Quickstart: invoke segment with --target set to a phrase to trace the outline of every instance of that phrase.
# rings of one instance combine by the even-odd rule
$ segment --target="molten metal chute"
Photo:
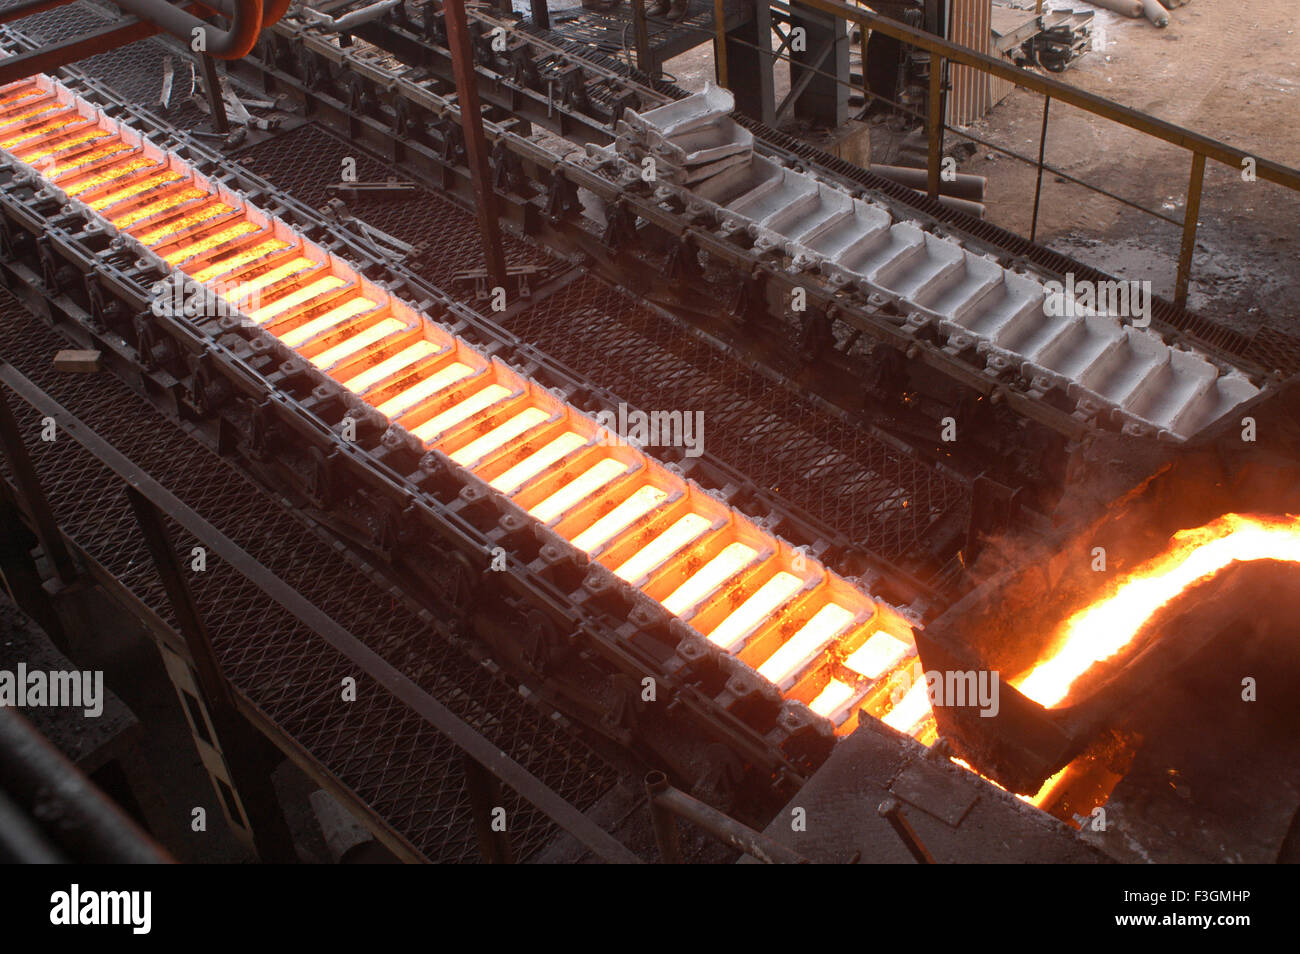
[[[1176,534],[1167,549],[1115,583],[1107,594],[1077,612],[1062,626],[1052,651],[1012,683],[1022,694],[1048,708],[1060,705],[1069,695],[1072,687],[1096,664],[1120,654],[1133,643],[1141,629],[1157,611],[1199,583],[1209,580],[1233,563],[1266,560],[1300,562],[1300,518],[1229,514],[1208,524]]]

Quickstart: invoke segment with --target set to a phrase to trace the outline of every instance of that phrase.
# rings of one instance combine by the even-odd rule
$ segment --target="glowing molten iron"
[[[1066,698],[1074,682],[1096,663],[1112,657],[1129,645],[1154,613],[1195,584],[1206,581],[1234,563],[1262,560],[1300,562],[1300,517],[1275,518],[1227,514],[1206,525],[1176,533],[1169,548],[1120,580],[1108,595],[1073,615],[1062,627],[1055,652],[1013,683],[1021,693],[1047,707],[1056,706]]]
[[[853,730],[860,708],[883,718],[894,708],[893,686],[917,652],[910,625],[901,614],[688,480],[622,441],[611,441],[596,420],[398,299],[292,228],[148,141],[44,75],[0,88],[0,161],[24,164],[48,192],[96,216],[103,228],[234,304],[250,323],[275,338],[459,469],[466,481],[475,480],[586,556],[775,686],[786,699],[829,721],[842,734]],[[890,723],[915,732],[929,707],[923,695]]]

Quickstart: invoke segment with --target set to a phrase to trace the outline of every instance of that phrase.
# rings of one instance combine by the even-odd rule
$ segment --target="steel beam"
[[[159,26],[130,17],[120,21],[72,38],[0,59],[0,86],[40,73],[52,73],[64,66],[160,33]]]
[[[1194,152],[1189,182],[1185,210],[1175,293],[1175,303],[1180,307],[1186,307],[1192,262],[1194,254],[1205,166],[1205,155]]]
[[[928,101],[928,147],[927,173],[927,194],[929,198],[937,200],[939,193],[940,172],[944,135],[943,58],[932,52],[929,67],[930,71]]]
[[[75,2],[75,0],[26,0],[0,11],[0,24],[6,24],[26,17],[53,9]]]
[[[636,69],[654,78],[658,77],[657,65],[654,60],[649,39],[645,5],[645,0],[631,0],[634,28],[636,55]]]
[[[465,0],[446,0],[443,6],[448,42],[456,85],[461,124],[464,135],[467,158],[476,197],[476,209],[483,241],[486,270],[493,285],[505,288],[507,274],[502,246],[496,198],[491,182],[486,141],[483,128],[481,107],[465,8]]]
[[[1047,95],[1044,99],[1043,113],[1040,136],[1040,146],[1038,155],[1036,183],[1031,224],[1030,241],[1035,242],[1039,214],[1042,183],[1044,169],[1046,136],[1048,132],[1049,116],[1051,97]]]
[[[53,601],[44,587],[30,549],[37,543],[22,518],[20,508],[11,500],[8,483],[0,479],[0,573],[14,601],[37,622],[58,648],[66,653],[68,646],[67,638]]]
[[[807,859],[785,846],[752,829],[705,803],[670,785],[664,773],[655,771],[646,776],[645,784],[657,843],[665,863],[677,863],[681,861],[676,820],[679,816],[699,827],[720,841],[747,854],[761,862],[769,864],[806,864]]]
[[[802,28],[807,38],[807,53],[792,49],[790,63],[792,86],[802,83],[800,95],[788,97],[795,103],[795,116],[836,130],[848,120],[849,54],[847,30],[842,18],[830,15],[801,0],[791,0],[792,30]],[[829,54],[830,64],[825,70],[821,69]]]
[[[495,823],[498,817],[505,821],[504,815],[498,816],[498,812],[504,812],[499,781],[470,755],[464,754],[462,758],[466,788],[472,811],[478,844],[485,860],[492,864],[510,864],[515,861],[506,829],[495,829]]]
[[[245,831],[259,857],[265,862],[292,863],[299,861],[292,838],[269,775],[269,766],[257,764],[255,736],[236,708],[233,693],[218,660],[205,624],[195,604],[159,508],[135,487],[128,484],[127,497],[176,618],[189,655],[188,662],[201,695],[201,703],[216,735],[210,744],[223,763],[239,806],[223,804],[227,813],[236,808],[244,817],[230,819]],[[224,796],[213,775],[215,793],[220,800]],[[185,705],[182,686],[177,685],[181,705]],[[191,719],[202,716],[191,712]]]
[[[724,88],[729,88],[727,36],[726,30],[724,0],[714,0],[713,7],[715,25],[714,46],[717,83]]]
[[[769,125],[775,124],[774,66],[777,58],[771,51],[772,36],[771,9],[766,3],[756,3],[753,18],[727,34],[726,58],[729,74],[744,78],[743,82],[736,83],[732,92],[735,98],[737,112]]]
[[[203,74],[205,90],[210,108],[213,129],[217,134],[225,135],[229,133],[229,125],[226,108],[219,77],[216,68],[216,61],[211,57],[205,54],[199,54]]]

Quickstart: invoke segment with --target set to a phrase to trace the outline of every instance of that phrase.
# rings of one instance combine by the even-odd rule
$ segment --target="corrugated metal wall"
[[[965,66],[953,65],[950,69],[951,88],[948,98],[947,122],[952,125],[967,125],[980,117],[1014,89],[1014,84]],[[991,20],[992,0],[951,0],[953,7],[951,21],[951,41],[983,53],[995,55],[992,39]]]

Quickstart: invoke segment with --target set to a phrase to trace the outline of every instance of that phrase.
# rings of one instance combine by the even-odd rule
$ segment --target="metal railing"
[[[928,135],[926,192],[931,199],[938,199],[944,134],[948,132],[1037,168],[1030,241],[1036,240],[1043,173],[1047,173],[1182,229],[1175,290],[1175,305],[1186,307],[1207,158],[1239,171],[1251,167],[1255,177],[1300,193],[1300,171],[1047,76],[1012,65],[1008,61],[954,43],[943,38],[841,0],[800,0],[800,5],[860,26],[865,54],[865,31],[874,30],[930,54],[928,110],[926,116],[865,88],[865,55],[862,87],[804,61],[796,64],[804,73],[830,78],[871,100],[882,102],[927,124]],[[1178,220],[1045,163],[1045,155],[1051,103],[1054,99],[1191,153],[1184,216]],[[1003,79],[1045,97],[1037,159],[1022,155],[947,124],[943,118],[948,64],[956,64]],[[795,63],[784,47],[773,50],[727,34],[725,42],[752,48],[773,58]],[[726,86],[726,78],[719,62],[718,81]]]

